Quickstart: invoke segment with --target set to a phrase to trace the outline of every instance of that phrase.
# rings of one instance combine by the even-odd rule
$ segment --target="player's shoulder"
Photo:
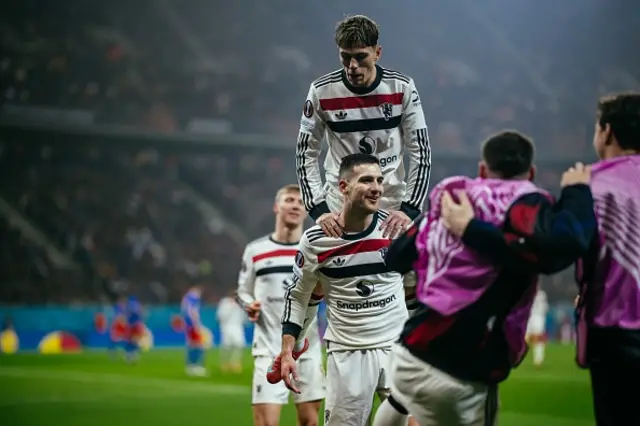
[[[402,73],[398,71],[382,67],[382,81],[388,84],[393,84],[397,85],[401,87],[405,87],[411,84],[413,80],[411,77],[406,74]]]
[[[337,83],[342,82],[342,69],[338,69],[323,75],[315,79],[311,84],[312,87],[317,90],[325,86],[327,86],[333,83]]]
[[[261,237],[255,239],[247,243],[245,247],[245,251],[249,253],[253,253],[258,252],[265,249],[271,242],[270,233]]]
[[[318,241],[324,238],[328,238],[328,237],[319,225],[315,225],[304,231],[301,241],[301,246],[306,245],[311,247],[318,244]]]

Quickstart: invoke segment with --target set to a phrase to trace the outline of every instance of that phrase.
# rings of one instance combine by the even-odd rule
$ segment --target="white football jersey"
[[[353,153],[368,153],[378,157],[384,178],[384,194],[380,207],[397,209],[403,203],[415,211],[421,211],[426,197],[430,177],[431,154],[427,128],[419,94],[412,79],[404,74],[377,66],[377,77],[373,84],[365,89],[353,87],[348,81],[343,70],[336,70],[315,80],[311,85],[304,105],[297,144],[296,161],[297,176],[306,209],[314,219],[329,211],[326,201],[328,191],[332,188],[337,191],[339,166],[342,158]],[[323,140],[327,141],[328,149],[324,163],[325,175],[325,187],[322,182],[319,160]],[[405,183],[404,149],[409,153],[409,170]]]
[[[538,290],[534,299],[530,315],[532,316],[546,317],[548,310],[548,304],[547,297],[546,293],[542,290]]]
[[[274,357],[281,353],[282,332],[281,319],[285,302],[285,292],[291,283],[294,260],[297,250],[297,243],[286,244],[274,241],[270,235],[252,241],[246,246],[243,256],[242,265],[238,280],[238,301],[244,306],[250,304],[256,300],[262,303],[259,319],[255,325],[252,349],[253,356],[265,356]],[[307,336],[310,342],[310,348],[301,358],[317,356],[316,352],[321,350],[318,332],[317,317],[308,329]]]
[[[398,339],[408,315],[404,297],[403,279],[399,273],[389,271],[383,260],[390,241],[383,238],[379,227],[388,214],[382,210],[375,214],[369,229],[357,234],[347,234],[340,238],[327,237],[319,226],[313,226],[305,232],[299,244],[291,285],[288,290],[282,322],[302,326],[306,308],[317,282],[322,284],[327,310],[327,328],[324,336],[328,350],[385,348],[391,345]]]
[[[220,325],[221,330],[230,330],[232,329],[243,328],[246,320],[247,316],[243,308],[239,305],[237,301],[230,297],[224,297],[219,302],[216,311],[217,318]]]

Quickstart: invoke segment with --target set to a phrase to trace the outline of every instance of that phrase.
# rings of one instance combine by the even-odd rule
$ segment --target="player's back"
[[[262,356],[275,357],[280,353],[282,338],[282,330],[281,321],[285,300],[285,292],[292,280],[293,265],[296,252],[297,243],[290,244],[274,241],[270,235],[255,240],[249,243],[246,248],[246,252],[250,258],[251,265],[242,266],[248,269],[241,273],[241,279],[253,281],[253,297],[261,303],[259,320],[255,323],[252,351],[253,356]],[[317,317],[309,328],[308,336],[311,348],[302,357],[303,359],[311,356],[320,349],[320,339],[318,335],[317,322]]]
[[[315,226],[305,232],[309,252],[303,254],[315,263],[315,271],[323,287],[327,309],[327,328],[324,336],[328,350],[356,348],[360,349],[384,347],[396,341],[407,317],[402,278],[401,274],[387,270],[383,257],[391,240],[383,238],[379,226],[389,214],[379,210],[374,216],[371,224],[366,231],[356,234],[347,234],[338,239],[325,236],[321,229]]]

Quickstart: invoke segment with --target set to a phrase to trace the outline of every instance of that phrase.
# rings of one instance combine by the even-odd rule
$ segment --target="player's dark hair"
[[[335,41],[338,47],[345,49],[361,48],[372,47],[378,45],[379,29],[375,21],[363,15],[355,15],[353,16],[348,16],[336,25],[335,36]]]
[[[492,172],[497,174],[504,179],[509,179],[526,173],[531,169],[534,160],[535,150],[532,140],[526,136],[516,131],[503,131],[490,137],[483,143],[482,150],[482,157],[487,166]]]
[[[599,100],[597,107],[598,111],[598,124],[603,130],[608,123],[612,133],[620,147],[625,150],[633,150],[640,151],[640,93],[622,93],[604,97]]]
[[[379,161],[377,157],[373,155],[369,154],[361,153],[354,153],[346,156],[342,158],[339,169],[339,178],[342,179],[347,177],[353,170],[357,166],[365,164],[375,164],[379,165]]]

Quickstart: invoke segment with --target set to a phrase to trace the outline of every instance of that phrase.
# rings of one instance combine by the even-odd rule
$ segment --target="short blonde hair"
[[[293,192],[301,193],[300,188],[298,184],[289,184],[280,188],[277,192],[275,196],[275,202],[279,201],[280,197],[285,194]]]

